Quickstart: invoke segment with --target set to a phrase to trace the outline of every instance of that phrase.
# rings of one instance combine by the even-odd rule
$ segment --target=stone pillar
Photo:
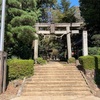
[[[35,35],[37,39],[34,40],[34,58],[36,64],[36,60],[38,57],[38,34],[35,34]]]
[[[68,55],[68,59],[72,57],[71,44],[71,40],[70,31],[70,27],[67,27],[67,49]]]
[[[87,31],[83,31],[83,56],[87,56],[88,54],[88,40]]]

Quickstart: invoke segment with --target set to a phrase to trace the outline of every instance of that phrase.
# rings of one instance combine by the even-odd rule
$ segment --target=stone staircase
[[[80,96],[87,96],[91,95],[90,89],[89,88],[80,72],[74,65],[66,65],[66,66],[58,62],[50,62],[49,64],[41,66],[35,66],[35,71],[34,76],[33,76],[25,81],[25,82],[22,92],[22,96],[71,96],[75,95]]]

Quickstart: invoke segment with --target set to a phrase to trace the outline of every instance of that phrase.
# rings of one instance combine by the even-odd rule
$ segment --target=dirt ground
[[[22,83],[22,80],[14,80],[16,81],[9,82],[8,87],[7,85],[7,90],[3,93],[0,95],[0,100],[9,100],[15,97],[16,97],[17,94],[20,87]]]

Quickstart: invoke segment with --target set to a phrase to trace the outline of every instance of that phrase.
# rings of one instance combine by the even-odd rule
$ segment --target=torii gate
[[[52,23],[36,23],[35,27],[36,29],[35,37],[36,35],[37,39],[39,34],[48,35],[54,35],[52,34],[59,35],[66,35],[67,41],[67,45],[68,59],[72,57],[71,42],[71,34],[79,34],[80,33],[78,28],[80,27],[82,23],[58,23],[52,24],[54,23],[50,24]],[[89,55],[88,54],[88,46],[87,35],[87,31],[84,31],[82,32],[83,36],[82,34],[83,40],[83,56]],[[38,39],[34,40],[34,59],[35,61],[38,57]],[[62,28],[61,29],[61,30],[58,29]]]

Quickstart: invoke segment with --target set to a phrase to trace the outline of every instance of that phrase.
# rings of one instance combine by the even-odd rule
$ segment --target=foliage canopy
[[[6,28],[5,49],[8,53],[9,55],[7,56],[11,57],[11,55],[15,55],[21,58],[26,59],[26,58],[30,58],[31,54],[31,46],[32,42],[35,38],[35,35],[34,37],[35,30],[34,26],[36,22],[37,20],[38,22],[38,18],[40,15],[40,10],[36,8],[37,4],[37,1],[35,0],[7,0],[7,9],[6,24]],[[27,56],[26,54],[27,51]]]

